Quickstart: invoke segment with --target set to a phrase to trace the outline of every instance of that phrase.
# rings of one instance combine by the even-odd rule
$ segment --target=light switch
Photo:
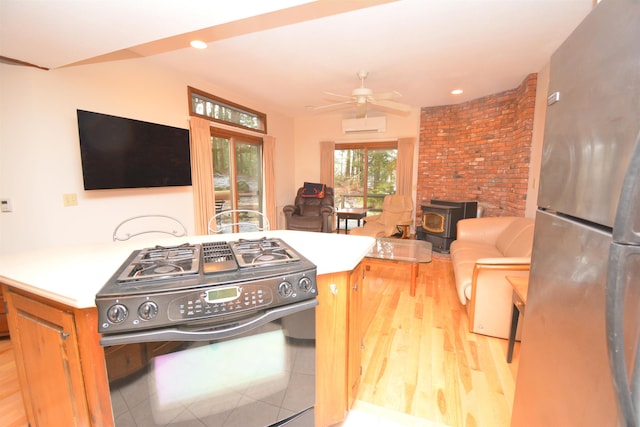
[[[77,194],[75,193],[70,193],[66,194],[63,194],[63,203],[64,207],[76,206],[78,205]]]
[[[3,212],[12,212],[12,206],[11,199],[5,198],[7,199],[1,199],[0,202],[0,211]]]

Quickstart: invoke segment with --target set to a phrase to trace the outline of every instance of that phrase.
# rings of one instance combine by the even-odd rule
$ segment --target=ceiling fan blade
[[[341,99],[349,99],[349,100],[353,97],[350,95],[346,95],[338,94],[330,92],[324,92],[324,94],[330,97]]]
[[[396,91],[391,91],[389,92],[373,93],[372,96],[374,100],[385,100],[396,99],[402,97],[401,93],[400,93]]]
[[[349,100],[347,101],[319,106],[313,107],[313,110],[327,110],[341,108],[353,104],[353,100]]]
[[[373,105],[387,109],[401,112],[406,113],[411,112],[411,106],[401,103],[393,101],[383,100],[373,100],[369,102]]]
[[[361,86],[353,90],[350,96],[329,92],[324,92],[327,96],[332,98],[337,101],[342,100],[344,101],[312,108],[315,110],[326,110],[338,108],[351,105],[355,105],[356,113],[356,117],[361,117],[366,116],[367,108],[378,109],[395,112],[407,113],[411,111],[411,106],[399,102],[391,101],[401,97],[401,93],[394,91],[375,93],[370,89],[365,86],[364,82],[368,74],[366,71],[361,71],[357,74],[361,82]]]

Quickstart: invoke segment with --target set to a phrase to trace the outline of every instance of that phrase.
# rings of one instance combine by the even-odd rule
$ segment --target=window
[[[211,128],[211,148],[213,163],[216,206],[216,212],[231,209],[253,210],[263,212],[263,182],[262,139],[260,138],[215,128]]]
[[[267,216],[270,220],[275,221],[275,193],[273,181],[273,156],[275,137],[266,135],[266,115],[249,109],[195,89],[188,86],[191,137],[192,175],[194,179],[194,189],[195,230],[199,234],[207,233],[210,220],[217,213],[228,209],[256,210]],[[223,129],[213,127],[211,122],[217,122],[225,125]],[[243,217],[242,222],[252,222]],[[230,130],[229,126],[237,126]]]
[[[266,115],[207,93],[203,92],[188,86],[189,102],[189,111],[191,116],[199,116],[208,120],[263,133],[267,133],[266,122]]]
[[[365,208],[372,212],[381,212],[383,199],[385,195],[396,193],[396,177],[397,145],[396,141],[383,143],[337,144],[334,150],[334,194],[336,206],[343,208]]]

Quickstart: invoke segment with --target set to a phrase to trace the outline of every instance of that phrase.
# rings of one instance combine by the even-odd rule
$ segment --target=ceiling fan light
[[[364,87],[359,87],[361,88],[357,88],[352,91],[352,96],[360,97],[364,97],[369,96],[373,94],[373,92],[371,89]]]
[[[461,89],[455,89],[451,91],[451,94],[455,95],[459,95],[463,93],[463,90]]]

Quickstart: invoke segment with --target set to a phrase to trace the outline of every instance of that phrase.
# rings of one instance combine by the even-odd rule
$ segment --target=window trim
[[[263,144],[263,137],[244,133],[218,127],[214,126],[210,126],[210,132],[211,136],[216,136],[220,137],[229,138],[244,139],[251,143],[261,145]]]
[[[256,132],[263,134],[267,134],[267,116],[263,113],[214,95],[208,93],[189,86],[188,87],[188,97],[189,115],[202,118],[209,121],[231,126],[245,130]],[[263,125],[263,129],[259,129],[242,125],[234,122],[222,120],[196,112],[193,107],[193,98],[194,94],[212,101],[215,103],[223,105],[257,116]]]
[[[398,149],[398,142],[395,140],[391,141],[377,142],[358,142],[340,143],[336,143],[333,150],[354,149]]]

